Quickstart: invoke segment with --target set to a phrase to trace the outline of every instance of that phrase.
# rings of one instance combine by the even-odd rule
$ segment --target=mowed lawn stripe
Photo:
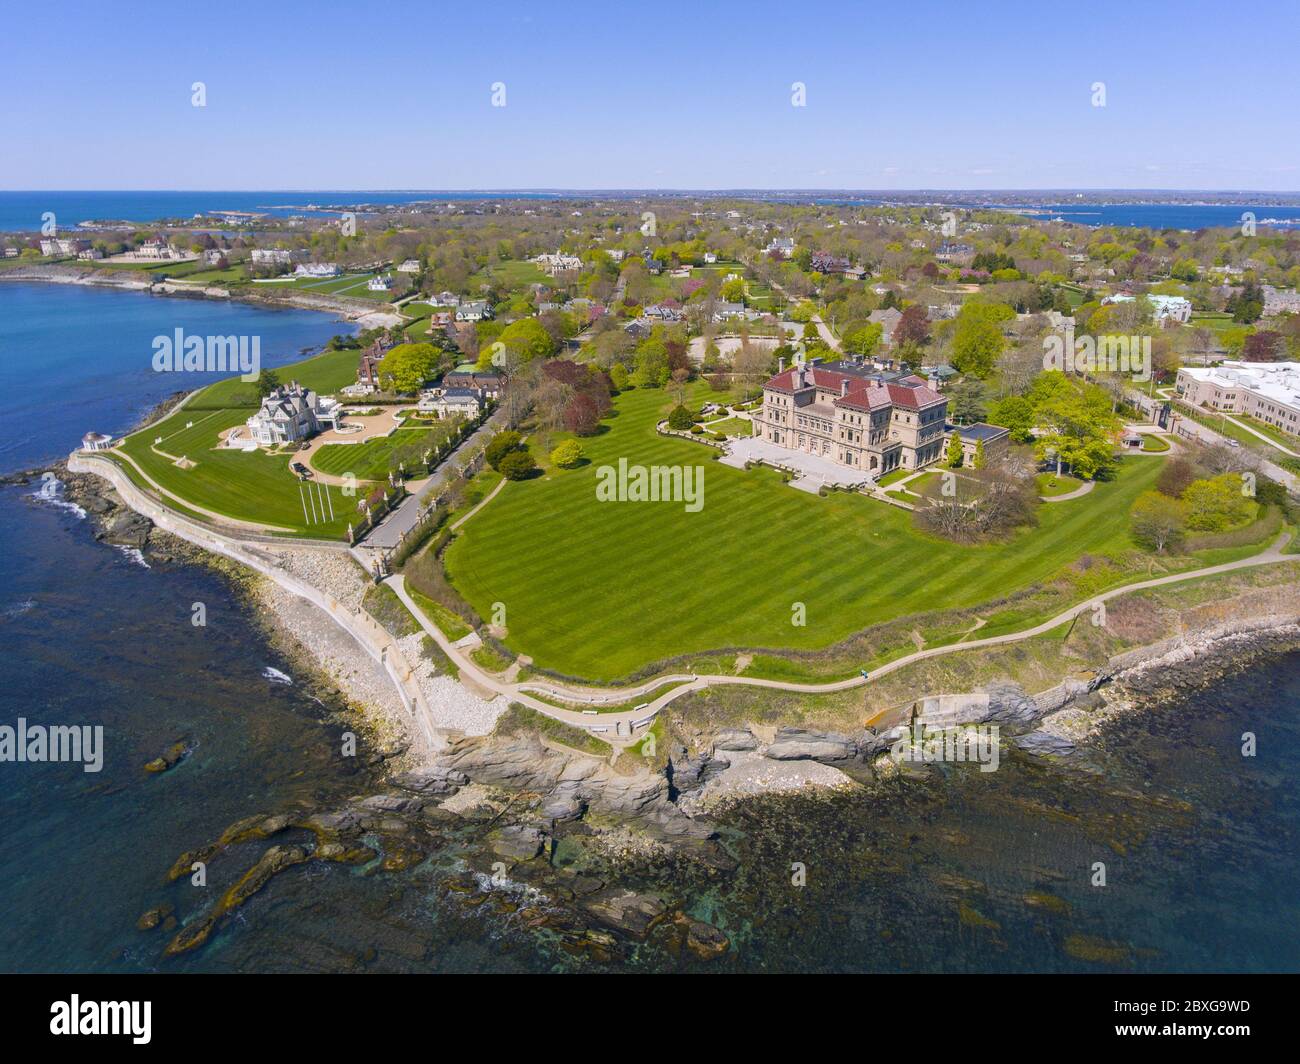
[[[595,680],[615,680],[657,659],[729,646],[815,649],[892,617],[989,602],[1052,576],[1084,552],[1100,556],[1129,550],[1127,510],[1138,493],[1152,485],[1160,459],[1126,458],[1116,479],[1078,500],[1039,507],[1039,525],[1004,544],[966,548],[916,533],[908,513],[857,495],[835,494],[823,499],[790,489],[770,469],[739,470],[716,463],[712,448],[655,434],[654,423],[674,402],[661,391],[634,390],[620,395],[604,432],[582,441],[590,465],[507,486],[447,549],[447,567],[454,584],[484,616],[496,600],[507,604],[508,645],[544,667]],[[704,507],[688,514],[682,502],[601,502],[596,499],[597,469],[622,458],[632,465],[700,466],[704,472]],[[791,625],[791,607],[798,600],[808,607],[808,625]]]

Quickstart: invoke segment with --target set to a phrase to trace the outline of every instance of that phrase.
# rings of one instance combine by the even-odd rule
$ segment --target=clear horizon
[[[128,19],[112,8],[76,1],[7,12],[8,39],[25,43],[0,70],[0,92],[28,104],[0,116],[0,139],[13,147],[0,171],[0,187],[10,191],[873,191],[1293,192],[1300,184],[1296,86],[1290,52],[1300,21],[1296,5],[1266,0],[1244,18],[1205,0],[1151,3],[1136,18],[1130,3],[1099,0],[1079,23],[1052,17],[1027,0],[1009,0],[996,14],[920,0],[901,11],[833,1],[790,8],[765,3],[693,5],[667,0],[651,16],[581,1],[540,17],[531,6],[504,2],[486,24],[477,11],[396,2],[373,33],[342,3],[316,3],[309,11],[232,2],[215,19],[205,10],[142,2]]]

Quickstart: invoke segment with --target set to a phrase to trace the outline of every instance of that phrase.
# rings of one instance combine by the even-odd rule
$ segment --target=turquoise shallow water
[[[224,580],[199,568],[138,562],[91,539],[88,522],[17,487],[0,490],[0,722],[100,723],[106,730],[106,768],[92,776],[73,766],[0,765],[0,970],[426,971],[547,970],[587,965],[486,907],[467,915],[441,884],[465,840],[453,840],[437,866],[394,874],[311,864],[277,877],[201,950],[174,961],[161,958],[165,940],[133,929],[140,912],[168,900],[185,916],[203,905],[188,885],[162,884],[172,860],[252,813],[326,805],[368,788],[354,763],[337,757],[339,729],[300,681],[290,686],[267,681],[263,669],[295,670],[269,648]],[[995,773],[955,772],[878,796],[756,804],[726,819],[725,838],[740,867],[727,875],[679,865],[650,870],[629,885],[661,890],[726,931],[735,949],[713,967],[751,971],[1293,970],[1300,967],[1300,785],[1293,767],[1300,747],[1300,653],[1276,657],[1188,699],[1123,721],[1087,760],[1056,766],[1014,755]],[[283,362],[342,328],[326,316],[77,288],[0,285],[0,370],[9,395],[24,396],[0,427],[3,468],[20,468],[65,452],[87,427],[117,432],[177,385],[141,371],[148,338],[182,314],[188,331],[263,329]],[[703,969],[703,963],[668,953],[653,939],[618,963],[650,970]],[[195,744],[192,756],[166,776],[147,776],[140,766],[180,737]],[[259,853],[253,845],[213,865],[212,891],[225,888]],[[1244,730],[1260,737],[1256,759],[1238,754]],[[205,630],[188,623],[197,600],[209,609]],[[1095,861],[1107,863],[1108,887],[1089,883]],[[807,886],[790,885],[792,862],[807,866]],[[26,386],[35,371],[47,386]]]

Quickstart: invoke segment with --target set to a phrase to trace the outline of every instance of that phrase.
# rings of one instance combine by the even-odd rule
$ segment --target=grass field
[[[198,508],[239,520],[280,527],[316,538],[342,538],[349,521],[356,524],[355,499],[342,498],[339,489],[313,485],[317,506],[315,513],[297,477],[289,469],[291,455],[214,449],[222,430],[244,422],[258,406],[256,386],[234,377],[211,384],[168,420],[127,438],[121,446],[154,481]],[[293,380],[326,394],[355,379],[356,349],[333,350],[276,371],[283,381]],[[183,457],[196,464],[183,469],[173,459]],[[325,519],[321,519],[320,503],[324,503]],[[155,451],[153,440],[163,438]],[[327,517],[332,505],[334,518]]]
[[[1084,553],[1110,557],[1131,550],[1127,512],[1137,494],[1154,484],[1162,459],[1128,455],[1115,478],[1079,500],[1039,507],[1039,525],[1005,544],[965,547],[921,536],[912,529],[909,513],[857,495],[837,493],[821,499],[788,488],[771,469],[738,470],[716,464],[705,447],[654,433],[654,421],[672,406],[672,398],[659,390],[632,390],[619,396],[605,432],[583,442],[590,465],[508,485],[454,540],[445,556],[450,579],[481,614],[504,602],[511,650],[531,655],[540,667],[595,680],[614,680],[663,657],[727,647],[820,648],[869,625],[912,613],[984,603],[1050,577]],[[689,514],[680,503],[597,502],[597,469],[623,458],[631,464],[702,466],[705,505]],[[790,623],[795,602],[806,605],[806,626]]]
[[[476,291],[479,284],[493,283],[507,290],[515,290],[534,283],[551,285],[552,279],[533,263],[526,260],[513,260],[490,266],[473,275],[468,282],[470,291]]]
[[[390,459],[396,449],[412,444],[432,444],[437,440],[445,437],[446,433],[430,428],[399,428],[389,436],[376,438],[359,444],[336,444],[323,446],[312,455],[311,465],[319,471],[339,476],[349,472],[361,481],[378,481],[386,479],[390,470]]]

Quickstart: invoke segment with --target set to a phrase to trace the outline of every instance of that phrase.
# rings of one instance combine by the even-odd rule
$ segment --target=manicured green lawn
[[[670,655],[728,647],[815,648],[827,646],[869,625],[910,613],[980,604],[1049,577],[1085,552],[1100,557],[1130,550],[1127,512],[1136,495],[1153,484],[1162,459],[1128,455],[1117,477],[1079,500],[1039,508],[1039,526],[999,545],[964,547],[921,536],[912,529],[910,513],[860,496],[838,493],[822,499],[788,488],[771,469],[736,470],[711,461],[713,451],[684,440],[657,436],[652,426],[674,402],[663,390],[637,389],[619,396],[605,432],[583,441],[590,464],[573,470],[556,470],[547,478],[509,484],[458,536],[445,555],[451,581],[482,615],[497,601],[506,605],[510,649],[532,656],[538,666],[589,679],[613,680]],[[624,458],[631,464],[702,466],[705,505],[689,514],[680,503],[599,502],[596,497],[598,468]],[[792,626],[792,606],[805,603],[807,625]]]
[[[1051,472],[1039,473],[1036,477],[1039,495],[1045,497],[1052,497],[1067,494],[1083,486],[1083,481],[1068,474],[1057,475]]]
[[[315,484],[309,489],[317,504],[314,514],[308,490],[288,468],[293,455],[214,449],[221,430],[243,423],[258,406],[256,386],[233,376],[208,386],[168,420],[127,438],[122,447],[156,482],[197,507],[239,520],[281,527],[317,538],[342,538],[349,522],[357,523],[356,499],[343,497],[338,489]],[[327,352],[276,371],[282,381],[295,380],[326,395],[355,379],[358,351],[351,348]],[[181,468],[168,456],[183,457],[195,463],[192,468]],[[163,436],[159,454],[153,450],[153,440]]]
[[[708,425],[706,431],[714,432],[732,436],[750,437],[753,433],[753,422],[746,419],[740,418],[727,418],[727,419]]]
[[[399,428],[388,436],[374,439],[358,444],[336,444],[322,446],[312,457],[312,466],[322,472],[339,476],[350,472],[361,481],[378,481],[386,479],[390,470],[390,458],[396,449],[415,443],[432,444],[447,434],[436,429],[420,428]]]
[[[469,281],[470,291],[477,291],[478,284],[495,282],[507,290],[517,289],[533,283],[551,284],[553,280],[533,263],[526,260],[513,260],[490,266],[472,276]]]

